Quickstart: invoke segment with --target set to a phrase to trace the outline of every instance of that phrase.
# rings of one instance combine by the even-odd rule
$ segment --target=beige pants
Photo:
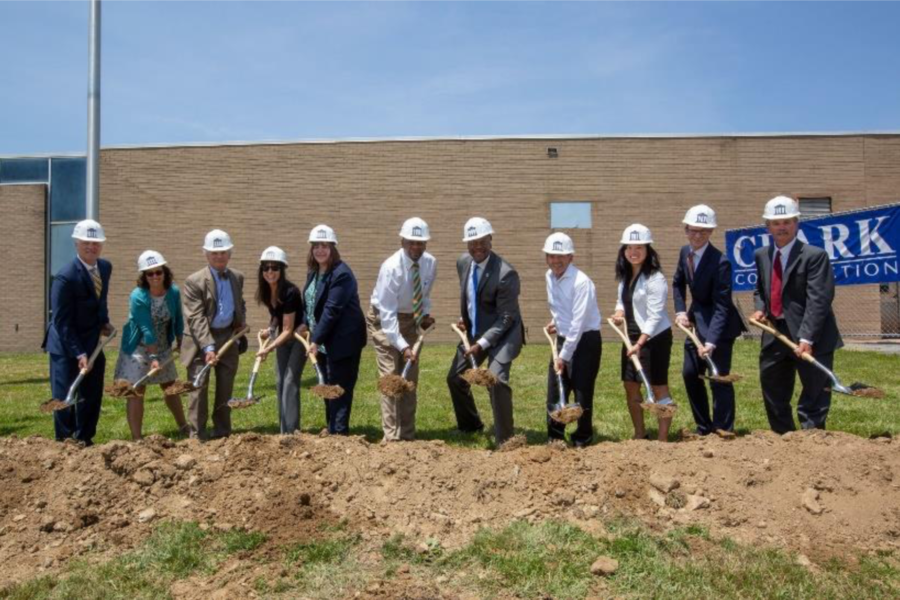
[[[384,437],[385,441],[410,440],[415,439],[415,419],[417,404],[417,392],[407,392],[397,399],[381,395],[381,409]],[[367,316],[368,329],[372,337],[380,377],[389,374],[401,374],[405,365],[403,354],[391,345],[381,327],[380,316],[375,308],[371,307]],[[409,344],[414,344],[417,337],[414,315],[400,313],[398,317],[400,333]],[[414,362],[407,375],[407,380],[418,382],[418,364]]]
[[[231,398],[240,358],[236,342],[221,358],[205,377],[201,388],[189,394],[189,404],[188,419],[191,429],[190,436],[204,440],[208,439],[207,424],[209,416],[208,390],[211,379],[215,376],[215,387],[214,404],[212,413],[213,431],[211,437],[216,438],[231,435],[231,408],[226,404]],[[187,368],[188,381],[191,381],[204,366],[205,355],[201,350]],[[234,332],[231,328],[211,330],[217,348],[221,347],[230,339]]]

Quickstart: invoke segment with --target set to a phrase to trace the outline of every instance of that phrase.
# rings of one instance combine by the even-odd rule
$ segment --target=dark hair
[[[630,282],[632,273],[631,263],[625,257],[625,253],[626,245],[622,245],[618,253],[615,265],[615,270],[616,280],[627,283]],[[647,276],[661,270],[661,266],[658,254],[650,244],[647,244],[647,257],[644,261],[641,266],[640,274]]]
[[[326,271],[329,271],[341,262],[341,256],[335,244],[331,242],[315,242],[318,243],[328,243],[331,247],[331,252]],[[309,271],[319,271],[319,265],[313,254],[313,244],[310,244],[307,260],[307,266]]]
[[[164,273],[164,281],[163,285],[166,290],[170,289],[174,279],[173,271],[166,265],[162,265],[162,269]],[[136,285],[144,289],[149,289],[149,283],[146,276],[146,274],[143,270],[139,275],[136,281]]]
[[[274,308],[280,303],[286,289],[292,284],[287,278],[287,266],[282,263],[275,261],[267,261],[281,266],[280,271],[281,275],[277,281],[276,288],[275,299],[272,298],[271,287],[268,282],[264,279],[263,272],[263,262],[261,262],[258,271],[258,285],[255,295],[256,303],[264,305],[268,308]]]

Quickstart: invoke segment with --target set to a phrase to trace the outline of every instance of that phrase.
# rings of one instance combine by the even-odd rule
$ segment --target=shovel
[[[395,399],[399,398],[403,393],[415,391],[415,383],[407,380],[407,376],[412,365],[412,360],[407,360],[400,376],[393,373],[386,374],[379,379],[378,384],[379,391],[386,396]],[[419,356],[426,335],[434,329],[434,325],[428,328],[420,331],[419,336],[412,349],[412,353],[415,357]]]
[[[703,357],[709,367],[710,375],[700,375],[700,377],[712,381],[724,383],[733,383],[739,381],[743,378],[741,375],[732,373],[732,374],[721,375],[717,367],[713,361],[709,353],[706,353]],[[676,321],[676,325],[684,332],[686,333],[693,342],[698,350],[704,346],[697,336],[693,327],[688,328],[683,326]]]
[[[197,374],[191,382],[184,382],[176,381],[169,387],[167,391],[174,395],[196,391],[202,387],[204,378],[214,364],[208,362]],[[234,334],[216,353],[217,359],[221,359],[235,342],[239,338],[250,330],[249,326],[245,326]]]
[[[154,369],[150,369],[147,374],[142,377],[133,384],[124,379],[116,380],[112,385],[105,388],[105,392],[110,396],[116,398],[126,397],[135,395],[138,388],[146,384],[149,379],[158,373],[176,359],[174,354]]]
[[[468,358],[471,368],[461,375],[469,384],[482,386],[490,388],[494,386],[498,381],[496,375],[488,369],[478,367],[473,355],[469,354]],[[451,324],[451,329],[459,336],[462,341],[463,347],[467,352],[471,348],[466,335],[456,324]]]
[[[98,343],[92,354],[90,355],[87,366],[81,370],[69,389],[65,400],[51,399],[41,404],[40,408],[41,412],[48,413],[68,408],[81,401],[75,396],[82,381],[93,366],[100,353],[109,342],[116,337],[117,332],[114,327],[109,335],[104,339]]]
[[[842,384],[837,376],[833,372],[818,361],[810,353],[802,353],[801,358],[808,362],[827,375],[830,379],[832,383],[832,390],[847,395],[859,397],[883,398],[885,394],[883,390],[858,382],[852,384],[848,387]],[[783,334],[775,329],[768,320],[758,321],[750,317],[748,321],[755,326],[771,334],[794,351],[799,346]]]
[[[253,391],[254,385],[258,375],[261,365],[265,358],[257,356],[254,363],[251,373],[246,398],[233,398],[228,401],[228,406],[235,409],[246,408],[258,403],[262,398],[262,396],[254,396]],[[260,350],[267,348],[269,344],[272,340],[271,336],[264,341],[260,332],[257,336]]]
[[[327,400],[334,400],[344,395],[345,391],[340,385],[329,385],[325,383],[325,379],[320,367],[316,356],[308,354],[309,358],[315,369],[318,381],[317,385],[312,387],[310,391],[315,395]],[[295,338],[300,341],[308,353],[311,345],[307,338],[294,331]]]
[[[584,411],[580,404],[576,402],[566,405],[566,395],[561,372],[556,369],[556,363],[559,357],[557,349],[557,343],[555,337],[549,331],[548,326],[543,329],[545,335],[550,343],[551,350],[558,387],[559,401],[549,412],[550,418],[565,425],[578,420],[582,415]]]
[[[647,401],[642,403],[642,407],[649,411],[654,413],[663,418],[672,416],[677,408],[671,399],[663,403],[657,402],[653,394],[652,388],[643,368],[637,353],[631,355],[631,359],[645,387],[647,394]],[[628,351],[631,351],[633,347],[626,332],[620,329],[610,317],[606,320],[612,328],[620,337],[623,341]]]

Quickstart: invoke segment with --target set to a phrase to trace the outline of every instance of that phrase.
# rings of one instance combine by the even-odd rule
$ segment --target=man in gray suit
[[[498,446],[513,435],[512,391],[509,385],[509,375],[512,361],[518,356],[524,341],[524,329],[518,303],[520,288],[519,276],[512,266],[492,251],[492,228],[488,220],[474,216],[465,224],[463,241],[467,243],[468,254],[461,255],[456,264],[460,280],[460,300],[461,316],[458,326],[467,333],[471,348],[466,352],[460,343],[447,378],[459,430],[466,432],[480,431],[484,428],[468,383],[460,375],[470,367],[468,358],[471,354],[479,365],[487,358],[489,370],[497,376],[498,383],[489,389],[495,428],[495,439]]]
[[[183,341],[182,362],[187,367],[189,380],[193,379],[206,364],[212,364],[216,379],[216,387],[212,417],[214,438],[231,435],[230,407],[226,404],[231,397],[239,361],[239,345],[246,349],[245,337],[218,359],[216,353],[245,323],[245,303],[243,297],[243,274],[228,267],[233,246],[230,236],[222,230],[211,230],[205,238],[204,249],[208,265],[186,279],[182,291],[182,302],[187,334]],[[188,418],[191,438],[207,439],[209,374],[199,389],[190,393]]]
[[[800,357],[805,353],[812,354],[819,362],[832,369],[835,350],[843,346],[832,308],[834,293],[834,277],[831,263],[826,251],[797,240],[799,209],[795,199],[780,195],[767,202],[763,216],[774,244],[755,251],[757,274],[754,320],[766,318],[773,323],[776,329],[798,344],[797,352],[793,352],[769,333],[763,333],[760,357],[760,379],[768,420],[773,431],[782,434],[796,429],[790,403],[793,393],[796,373],[800,377],[802,389],[796,410],[802,429],[825,428],[831,400],[831,390],[825,386],[830,382],[826,375]]]

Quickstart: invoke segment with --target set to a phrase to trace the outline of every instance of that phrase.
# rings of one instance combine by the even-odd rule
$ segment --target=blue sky
[[[103,8],[103,145],[370,137],[565,134],[788,132],[793,131],[900,131],[900,3],[517,3],[105,2]],[[0,155],[83,151],[86,141],[88,3],[84,2],[0,2]]]

